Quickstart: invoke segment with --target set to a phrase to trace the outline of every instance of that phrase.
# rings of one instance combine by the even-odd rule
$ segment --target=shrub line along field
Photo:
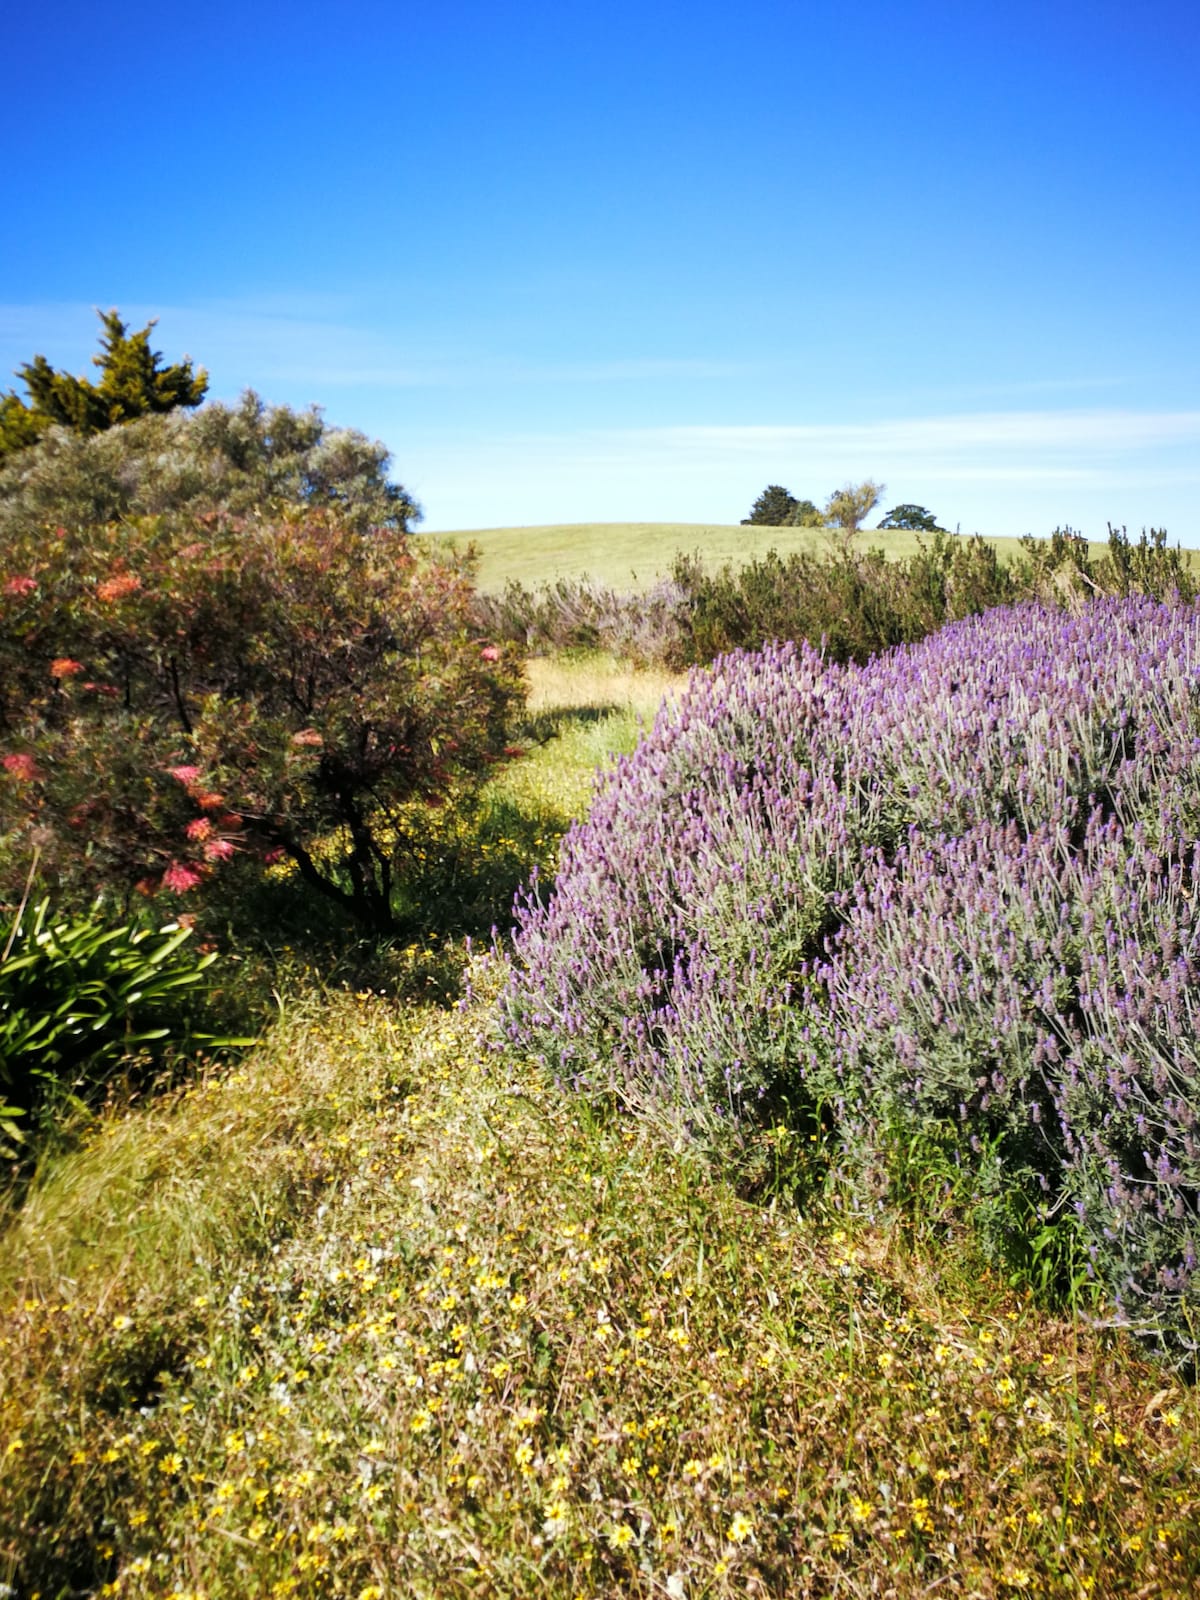
[[[479,586],[486,591],[501,589],[510,580],[529,586],[566,579],[586,579],[621,590],[647,589],[669,572],[677,555],[697,553],[708,568],[760,559],[773,549],[785,558],[795,552],[819,552],[830,547],[830,533],[823,528],[661,523],[586,523],[454,531],[418,534],[422,541],[450,543],[461,550],[473,544],[479,555]],[[906,531],[864,529],[856,536],[855,549],[879,547],[896,559],[912,556],[920,548],[918,534]],[[997,537],[984,541],[1008,559],[1020,553],[1020,539]],[[1094,558],[1102,555],[1107,546],[1101,541],[1089,545]]]

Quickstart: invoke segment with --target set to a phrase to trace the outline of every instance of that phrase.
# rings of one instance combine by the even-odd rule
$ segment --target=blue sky
[[[12,7],[0,75],[9,149],[0,214],[0,379],[36,351],[80,373],[97,345],[94,307],[116,306],[136,325],[158,315],[157,347],[207,366],[214,399],[248,388],[384,439],[432,529],[596,520],[737,521],[769,481],[820,501],[848,478],[886,481],[886,504],[916,500],[962,530],[1011,535],[1069,524],[1101,538],[1108,519],[1200,545],[1200,18],[1194,0],[798,2],[425,3],[62,4]]]

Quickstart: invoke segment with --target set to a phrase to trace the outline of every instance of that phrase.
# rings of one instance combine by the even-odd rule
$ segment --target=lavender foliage
[[[663,713],[637,751],[612,769],[587,819],[566,838],[554,894],[543,905],[534,888],[519,905],[514,970],[502,1011],[510,1038],[576,1087],[616,1093],[629,1106],[670,1108],[703,1136],[781,1111],[831,1110],[847,1146],[864,1149],[899,1121],[943,1131],[982,1186],[999,1172],[1049,1217],[1074,1217],[1096,1273],[1126,1317],[1184,1337],[1199,1291],[1200,1127],[1197,972],[1200,965],[1200,609],[1134,597],[1098,601],[1073,614],[1032,604],[989,612],[859,666],[830,664],[805,644],[722,658]]]

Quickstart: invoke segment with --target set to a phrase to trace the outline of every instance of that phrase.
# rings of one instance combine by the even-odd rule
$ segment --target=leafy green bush
[[[34,528],[62,525],[72,529],[145,515],[194,519],[210,512],[249,514],[285,504],[336,510],[340,521],[361,532],[375,525],[405,530],[421,519],[420,509],[406,490],[388,479],[389,455],[385,447],[354,430],[330,427],[316,407],[303,412],[266,404],[250,390],[235,407],[212,403],[191,414],[180,411],[141,417],[92,436],[53,426],[33,445],[0,462],[0,549]]]
[[[153,1053],[186,1034],[185,1003],[199,992],[216,954],[183,951],[192,930],[172,922],[154,931],[107,923],[99,911],[62,919],[52,915],[48,898],[33,908],[21,908],[6,927],[0,927],[0,1096],[13,1098],[13,1106],[0,1106],[0,1145],[25,1138],[14,1118],[49,1113],[66,1102],[82,1100],[104,1085],[114,1066],[133,1051]]]
[[[0,886],[15,901],[34,839],[59,881],[81,896],[198,892],[217,874],[259,873],[276,860],[290,859],[305,882],[373,933],[392,931],[394,878],[403,865],[393,838],[396,806],[485,777],[506,749],[508,713],[521,690],[518,652],[486,644],[474,631],[472,569],[467,558],[420,559],[399,528],[357,529],[333,511],[292,507],[272,516],[143,517],[48,530],[22,524],[7,544],[0,582],[0,838],[9,838]]]
[[[1028,598],[1058,604],[1111,594],[1192,601],[1198,588],[1180,549],[1167,547],[1165,530],[1143,532],[1137,545],[1131,544],[1124,529],[1109,528],[1109,554],[1094,562],[1086,538],[1070,529],[1056,529],[1045,541],[1026,536],[1019,559],[1007,565],[980,536],[961,537],[936,529],[908,559],[890,560],[881,548],[859,553],[846,546],[823,553],[797,552],[785,558],[773,550],[741,567],[707,573],[695,557],[679,557],[673,575],[685,599],[675,608],[679,628],[672,665],[700,665],[734,649],[758,649],[772,640],[808,640],[833,660],[863,662],[892,645],[917,642],[947,623]]]
[[[863,661],[891,645],[916,641],[949,621],[1013,600],[1018,594],[1013,574],[980,537],[960,538],[939,531],[908,560],[890,560],[880,548],[861,554],[847,547],[822,553],[796,552],[785,558],[773,550],[739,568],[728,565],[716,573],[706,572],[695,559],[681,556],[674,567],[674,579],[686,593],[685,631],[678,642],[678,665],[702,664],[736,648],[758,649],[771,640],[801,640],[822,644],[830,659]]]

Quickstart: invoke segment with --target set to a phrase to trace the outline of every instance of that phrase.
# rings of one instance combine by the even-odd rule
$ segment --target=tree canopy
[[[868,479],[857,485],[848,483],[831,495],[825,508],[825,521],[849,533],[856,532],[865,518],[875,507],[885,491],[885,486]]]
[[[100,353],[92,358],[101,375],[98,383],[54,368],[41,353],[16,371],[28,391],[28,402],[11,390],[0,400],[0,461],[35,444],[48,428],[57,425],[87,437],[143,416],[198,406],[207,391],[207,372],[194,370],[190,358],[164,368],[161,353],[149,347],[154,318],[139,332],[130,333],[116,309],[99,314],[103,329]]]
[[[879,524],[880,529],[937,532],[940,527],[935,515],[922,506],[906,503],[892,508]]]
[[[810,499],[798,499],[781,485],[769,485],[759,496],[755,502],[749,517],[742,519],[742,525],[753,525],[783,527],[790,526],[820,526],[824,520],[820,511]]]

